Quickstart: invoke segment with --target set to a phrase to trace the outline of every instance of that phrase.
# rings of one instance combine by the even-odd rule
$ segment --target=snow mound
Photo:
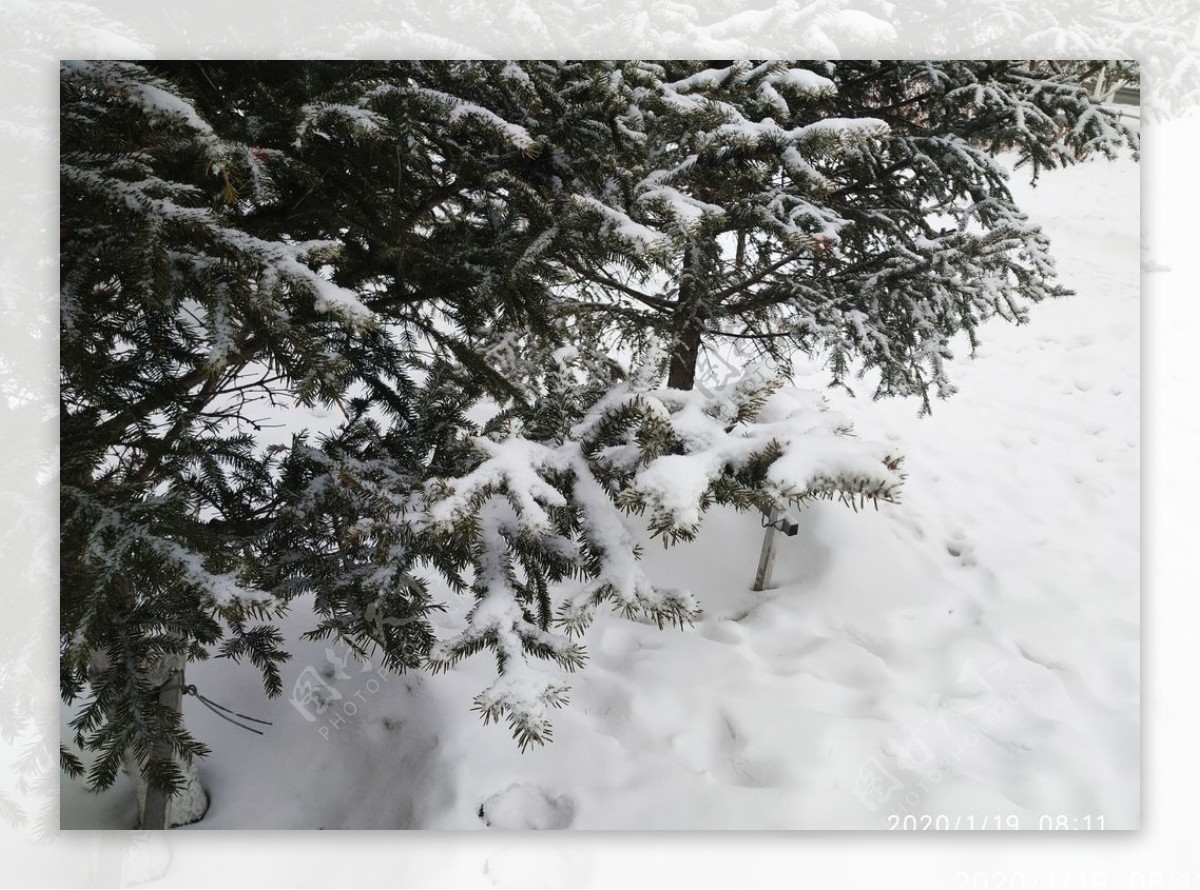
[[[555,796],[543,789],[533,785],[517,783],[487,798],[479,808],[479,816],[489,828],[507,830],[555,830],[569,828],[574,818],[575,805],[568,797]]]

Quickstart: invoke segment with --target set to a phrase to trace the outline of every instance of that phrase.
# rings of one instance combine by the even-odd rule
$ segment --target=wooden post
[[[780,514],[778,507],[773,507],[767,516],[768,524],[764,531],[764,537],[757,571],[753,587],[753,591],[761,591],[769,588],[771,584],[773,568],[775,557],[775,541],[777,533],[776,523]]]
[[[208,807],[209,797],[200,782],[197,763],[176,761],[184,775],[184,786],[179,794],[169,796],[150,788],[133,754],[127,750],[122,767],[134,784],[137,807],[137,828],[147,830],[161,830],[195,822],[204,816]],[[157,690],[157,703],[182,715],[185,657],[181,654],[164,656],[154,660],[145,667],[150,685]],[[88,677],[93,680],[109,667],[109,658],[103,650],[93,650],[88,661]],[[168,759],[175,756],[168,741],[160,740],[154,744],[154,756]]]
[[[140,828],[144,830],[164,830],[199,821],[208,809],[208,796],[200,782],[198,766],[195,762],[185,762],[176,757],[169,742],[165,739],[154,742],[154,753],[156,757],[175,760],[183,774],[183,787],[173,796],[150,787],[134,762],[127,762],[126,768],[134,782],[137,793]],[[185,655],[165,655],[148,670],[157,688],[158,703],[182,716],[182,703],[185,685],[184,669],[186,664]]]
[[[182,721],[182,702],[184,683],[184,657],[177,655],[163,657],[163,669],[166,674],[166,680],[158,689],[158,704],[177,713]],[[145,801],[142,813],[141,828],[145,830],[164,830],[172,827],[169,823],[170,795],[154,787],[146,786]],[[154,743],[154,755],[167,761],[174,757],[169,740],[159,740]]]

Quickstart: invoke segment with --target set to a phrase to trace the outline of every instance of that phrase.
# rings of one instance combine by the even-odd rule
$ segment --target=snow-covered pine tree
[[[651,531],[673,541],[693,535],[704,510],[715,502],[762,510],[821,494],[894,496],[898,457],[864,444],[871,458],[854,463],[837,420],[805,425],[806,411],[791,416],[806,433],[759,439],[762,420],[721,393],[691,393],[701,344],[728,338],[750,344],[785,367],[794,351],[826,352],[835,382],[842,383],[856,367],[881,371],[876,395],[944,396],[953,391],[944,369],[951,338],[995,315],[1023,322],[1027,304],[1060,294],[1046,240],[1013,203],[997,153],[1012,150],[1036,171],[1136,145],[1136,136],[1091,97],[1084,67],[1049,63],[562,63],[555,76],[589,140],[580,156],[548,139],[558,178],[553,219],[532,246],[543,279],[556,285],[558,315],[574,324],[573,335],[514,349],[535,368],[513,367],[510,380],[541,381],[499,414],[480,441],[481,464],[452,483],[432,509],[436,525],[463,530],[480,555],[474,588],[478,603],[463,634],[433,649],[437,667],[489,645],[496,651],[502,679],[476,701],[488,720],[505,713],[522,745],[548,736],[548,709],[561,703],[563,688],[538,672],[523,678],[521,654],[546,656],[573,667],[583,655],[563,638],[548,635],[550,584],[564,581],[581,546],[590,583],[565,595],[559,616],[566,629],[581,629],[601,600],[663,620],[685,620],[693,607],[679,594],[660,595],[641,581],[608,584],[603,558],[632,544],[614,512],[603,522],[589,514],[587,493],[596,479],[623,510],[649,513]],[[561,344],[579,361],[600,343],[643,348],[651,331],[670,346],[665,390],[653,361],[605,395],[571,387]],[[783,486],[775,484],[785,467],[819,443],[825,469]],[[747,391],[759,393],[767,379],[750,374]],[[614,438],[601,445],[589,437],[600,430]]]
[[[87,696],[72,725],[76,747],[96,754],[86,774],[92,788],[103,789],[127,763],[157,788],[179,790],[186,761],[205,750],[154,695],[164,658],[245,657],[261,670],[268,694],[280,692],[281,639],[270,619],[292,596],[313,594],[320,632],[341,634],[360,647],[376,645],[393,668],[420,666],[432,639],[425,614],[432,605],[404,570],[404,558],[361,531],[434,471],[449,472],[461,409],[504,381],[475,359],[461,331],[480,328],[483,314],[536,330],[539,303],[530,294],[487,287],[493,268],[521,253],[501,238],[499,190],[538,149],[521,128],[445,90],[490,83],[466,64],[79,63],[62,65],[62,417],[62,694],[68,702]],[[278,410],[318,403],[344,410],[348,422],[319,448],[302,439],[268,446],[263,424]],[[352,482],[375,467],[390,487],[384,500],[371,500]],[[84,762],[64,747],[63,768],[78,774]],[[395,571],[369,572],[383,554],[396,560]],[[387,435],[372,435],[377,413],[393,421]]]
[[[423,665],[432,641],[426,580],[411,567],[431,566],[455,585],[482,558],[469,535],[449,535],[426,520],[428,479],[468,476],[477,463],[465,411],[485,397],[510,407],[522,403],[522,388],[485,357],[515,331],[530,337],[550,330],[554,313],[538,247],[556,209],[560,165],[524,127],[538,110],[556,144],[582,164],[591,133],[556,89],[556,67],[458,63],[78,63],[62,65],[61,686],[65,701],[85,700],[72,723],[75,748],[95,755],[86,771],[91,788],[108,788],[124,765],[157,789],[180,790],[188,761],[206,750],[158,700],[164,662],[222,656],[254,662],[270,695],[282,689],[278,664],[287,657],[272,619],[292,598],[311,594],[316,613],[315,636],[336,635],[397,669]],[[346,422],[331,434],[269,445],[264,426],[277,411],[319,403],[340,409]],[[78,775],[84,760],[64,746],[62,766]]]
[[[333,244],[258,238],[236,225],[243,206],[277,199],[263,170],[265,154],[222,137],[170,83],[137,64],[65,62],[61,78],[61,685],[66,701],[89,694],[72,723],[77,746],[97,754],[86,775],[91,788],[107,788],[127,759],[156,788],[179,791],[185,778],[180,766],[207,750],[182,727],[178,714],[159,705],[157,687],[180,678],[161,676],[160,665],[178,655],[190,661],[216,653],[253,661],[269,693],[279,690],[280,635],[267,622],[276,605],[246,581],[256,525],[273,504],[272,457],[257,446],[255,427],[260,400],[333,399],[344,389],[344,367],[325,347],[329,334],[369,323],[369,314],[350,292],[335,287],[312,268]],[[64,748],[64,767],[79,773],[82,761]]]
[[[62,72],[62,691],[68,701],[88,696],[74,723],[76,745],[97,754],[88,781],[105,788],[129,755],[152,784],[177,788],[180,762],[205,750],[154,698],[153,662],[164,655],[248,657],[262,672],[267,693],[279,692],[283,646],[269,618],[282,605],[311,594],[318,636],[335,635],[397,667],[445,667],[481,648],[495,652],[501,678],[476,701],[486,720],[506,718],[523,746],[549,737],[548,710],[564,701],[560,682],[526,667],[529,657],[580,665],[579,633],[602,602],[661,623],[687,622],[697,606],[683,591],[656,590],[639,571],[629,513],[642,513],[665,540],[690,539],[711,504],[763,509],[779,501],[893,499],[899,482],[897,455],[857,439],[819,400],[774,391],[780,381],[761,374],[717,393],[689,391],[703,340],[736,336],[780,357],[795,349],[829,349],[839,378],[855,358],[884,369],[883,395],[947,386],[939,366],[950,334],[1053,291],[1044,243],[1013,207],[989,152],[1015,145],[1043,165],[1129,139],[1075,90],[1068,71],[979,64],[479,62],[243,63],[67,63]],[[335,431],[268,446],[260,423],[273,407],[335,405],[345,419]],[[436,643],[429,623],[434,575],[476,601],[461,634]],[[487,404],[494,415],[484,424],[468,416]]]
[[[842,239],[812,270],[812,281],[835,311],[816,314],[816,322],[833,325],[837,335],[832,339],[804,328],[781,340],[785,346],[811,349],[815,343],[828,348],[836,379],[843,380],[856,362],[882,371],[875,396],[920,395],[928,411],[930,390],[943,398],[955,391],[943,368],[952,336],[964,331],[974,349],[979,325],[991,317],[1025,323],[1031,303],[1070,293],[1055,281],[1055,267],[1048,239],[1015,204],[999,154],[1006,153],[1035,180],[1040,172],[1097,156],[1110,158],[1138,147],[1138,138],[1112,109],[1101,104],[1090,88],[1100,64],[1021,61],[983,62],[838,62],[828,70],[839,86],[825,107],[832,114],[875,114],[889,125],[889,135],[874,152],[848,155],[828,203],[846,222]]]
[[[785,364],[796,351],[826,354],[836,382],[843,384],[856,369],[878,368],[882,374],[876,395],[920,395],[928,411],[930,390],[943,397],[954,390],[943,369],[951,338],[995,315],[1022,322],[1029,304],[1059,294],[1046,238],[1014,204],[997,153],[1013,150],[1034,171],[1137,146],[1137,137],[1088,90],[1094,68],[1080,64],[1023,62],[796,62],[620,62],[581,72],[576,91],[604,110],[614,165],[580,181],[570,206],[583,211],[561,221],[554,246],[563,265],[565,308],[575,314],[606,316],[618,332],[652,327],[672,343],[671,386],[691,389],[701,344],[732,340]]]

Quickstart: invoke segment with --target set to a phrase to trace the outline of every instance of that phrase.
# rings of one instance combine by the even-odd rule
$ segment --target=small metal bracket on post
[[[764,536],[758,567],[753,587],[754,592],[768,589],[771,585],[775,554],[776,533],[781,531],[788,536],[795,536],[798,532],[798,524],[790,515],[776,506],[763,516]]]

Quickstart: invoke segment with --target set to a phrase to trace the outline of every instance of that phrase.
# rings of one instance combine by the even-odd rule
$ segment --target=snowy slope
[[[1138,166],[1121,160],[1047,174],[1036,190],[1017,178],[1020,202],[1049,231],[1071,299],[1036,307],[1027,327],[987,326],[975,361],[963,350],[950,371],[961,392],[920,419],[916,403],[830,397],[863,436],[895,442],[909,475],[901,504],[856,514],[837,504],[822,503],[801,514],[799,536],[781,539],[773,590],[750,592],[762,534],[757,516],[727,512],[712,513],[698,542],[668,551],[648,543],[646,559],[655,580],[692,589],[706,615],[682,633],[602,615],[586,638],[591,662],[570,681],[573,701],[558,716],[554,743],[521,755],[505,729],[484,725],[468,708],[493,675],[486,656],[469,659],[448,675],[382,678],[353,660],[335,666],[322,645],[297,643],[284,675],[286,690],[311,667],[342,697],[311,722],[287,698],[264,702],[252,670],[214,661],[189,669],[189,680],[221,704],[275,722],[263,738],[242,732],[187,698],[188,726],[214,750],[201,772],[214,800],[199,828],[881,828],[942,820],[938,827],[1035,827],[1050,818],[1132,829],[1139,821],[1139,260]],[[63,827],[128,827],[134,812],[128,783],[97,799],[64,779]],[[442,619],[446,632],[461,624],[469,603],[455,602]],[[820,369],[800,367],[798,385],[823,387]],[[286,629],[297,634],[308,628],[298,607]]]

